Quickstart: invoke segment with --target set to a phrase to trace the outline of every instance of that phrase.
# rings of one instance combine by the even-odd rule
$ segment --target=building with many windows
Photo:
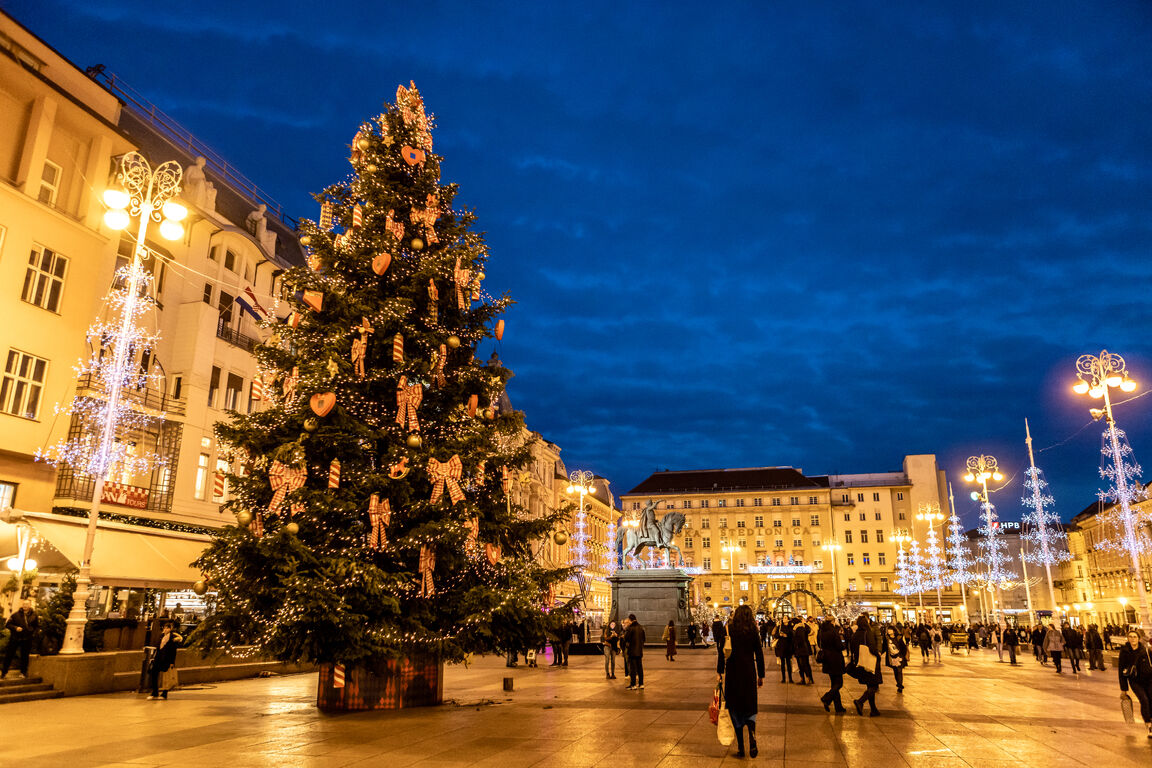
[[[933,455],[905,456],[902,472],[808,476],[793,466],[657,472],[620,498],[625,515],[636,514],[648,500],[661,500],[658,509],[679,510],[688,518],[680,543],[689,571],[695,574],[693,600],[729,610],[735,605],[749,604],[762,613],[780,616],[817,614],[837,599],[855,601],[887,618],[903,617],[903,598],[895,593],[898,546],[891,541],[892,531],[903,529],[922,540],[927,527],[914,519],[921,505],[934,504],[950,515],[944,474]],[[963,598],[958,590],[949,589],[942,618],[950,619]]]

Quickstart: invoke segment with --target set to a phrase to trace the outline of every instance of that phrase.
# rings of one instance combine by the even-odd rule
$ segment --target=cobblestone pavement
[[[447,668],[444,707],[325,716],[314,709],[315,675],[300,675],[196,686],[176,691],[163,703],[132,694],[112,694],[12,704],[0,707],[0,765],[24,768],[87,768],[94,766],[223,766],[227,768],[375,766],[497,766],[501,767],[654,766],[666,768],[752,764],[756,766],[822,768],[826,766],[1024,768],[1152,766],[1152,743],[1141,724],[1126,726],[1120,715],[1116,671],[1060,675],[1026,657],[1019,668],[997,662],[995,651],[981,651],[969,656],[944,656],[942,664],[923,664],[915,656],[906,674],[906,691],[898,696],[888,675],[877,700],[885,716],[874,718],[825,714],[817,699],[828,679],[817,671],[817,686],[779,684],[779,668],[771,667],[760,697],[758,759],[740,760],[718,743],[705,711],[714,679],[715,652],[683,649],[674,663],[664,660],[661,648],[646,655],[646,688],[629,692],[619,666],[619,680],[605,680],[601,657],[572,657],[570,667],[506,668],[501,658],[482,658],[470,667]],[[514,677],[514,692],[502,691],[503,677]],[[860,688],[848,679],[845,694],[858,696]]]

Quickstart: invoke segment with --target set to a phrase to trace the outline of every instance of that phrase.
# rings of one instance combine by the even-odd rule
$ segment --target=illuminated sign
[[[778,575],[813,574],[813,566],[788,565],[790,566],[753,566],[748,568],[748,572],[759,574]]]
[[[1002,531],[1019,531],[1021,527],[1020,522],[1006,521],[993,521],[992,528],[998,529]]]

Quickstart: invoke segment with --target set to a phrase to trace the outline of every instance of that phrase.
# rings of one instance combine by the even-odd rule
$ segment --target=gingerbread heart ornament
[[[392,258],[391,254],[387,253],[381,253],[373,258],[372,265],[373,271],[378,275],[382,275],[386,272],[390,265]]]
[[[485,552],[488,562],[492,565],[496,565],[499,561],[502,555],[502,549],[499,544],[485,543]]]
[[[324,393],[317,393],[312,396],[310,400],[310,409],[318,416],[323,417],[332,411],[336,403],[336,395],[332,392],[326,392]]]
[[[413,148],[409,146],[403,146],[401,152],[402,156],[406,163],[411,166],[426,162],[426,154],[423,149]]]

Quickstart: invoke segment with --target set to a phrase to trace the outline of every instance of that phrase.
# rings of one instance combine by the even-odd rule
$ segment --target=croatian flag
[[[246,287],[243,293],[235,298],[235,303],[239,305],[241,309],[249,314],[258,322],[264,322],[269,316],[268,311],[263,308],[257,299],[251,287]]]

